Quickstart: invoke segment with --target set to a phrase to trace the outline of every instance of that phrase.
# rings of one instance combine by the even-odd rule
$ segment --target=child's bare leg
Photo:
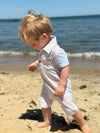
[[[87,123],[84,119],[82,115],[80,110],[78,110],[78,112],[74,115],[73,116],[73,117],[78,123],[83,133],[91,133],[91,131],[88,125],[87,124]]]
[[[35,125],[39,128],[50,126],[51,122],[51,107],[47,108],[42,108],[42,112],[44,120],[43,122],[39,122]]]

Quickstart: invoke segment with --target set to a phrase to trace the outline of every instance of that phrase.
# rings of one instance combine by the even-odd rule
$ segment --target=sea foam
[[[91,59],[95,60],[95,59],[100,61],[100,52],[83,52],[81,53],[67,53],[68,57],[71,58],[78,58],[87,59]],[[26,56],[31,57],[38,56],[39,52],[35,51],[31,52],[32,51],[27,52],[13,51],[0,51],[0,55],[3,56],[12,56],[10,57],[15,56],[13,57],[17,56],[17,57],[19,56],[24,57],[28,57]]]

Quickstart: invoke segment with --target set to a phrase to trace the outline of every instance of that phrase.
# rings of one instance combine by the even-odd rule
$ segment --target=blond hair
[[[48,35],[52,34],[52,26],[51,26],[49,18],[45,17],[46,16],[31,14],[27,14],[29,15],[26,15],[23,19],[19,29],[19,33],[21,38],[24,43],[25,43],[27,42],[29,38],[33,38],[35,40],[39,40],[39,37],[44,33],[46,33]]]

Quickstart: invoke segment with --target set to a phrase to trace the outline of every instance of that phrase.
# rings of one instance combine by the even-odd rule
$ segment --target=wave
[[[91,60],[100,61],[100,52],[85,52],[81,53],[67,53],[68,57],[71,58],[80,58],[84,60],[86,59]]]
[[[78,58],[87,59],[91,59],[100,61],[100,52],[83,52],[81,53],[67,53],[68,57],[71,58]],[[31,57],[38,56],[39,52],[35,51],[31,52],[30,51],[26,52],[25,50],[25,52],[21,51],[23,52],[13,51],[0,51],[0,55],[3,56],[18,56],[27,57]]]
[[[90,58],[93,57],[91,58],[96,57],[100,57],[100,52],[84,52],[82,53],[68,53],[68,56],[73,57],[83,57]]]
[[[24,51],[26,52],[21,51],[23,52],[13,51],[0,51],[0,55],[3,56],[20,56],[24,57],[31,56],[37,56],[38,54],[39,53],[34,51],[32,52],[28,52]]]

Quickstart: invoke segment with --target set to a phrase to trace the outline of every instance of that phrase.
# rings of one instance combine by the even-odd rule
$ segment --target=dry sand
[[[39,106],[39,98],[42,86],[42,80],[40,76],[38,71],[34,73],[29,72],[23,67],[0,67],[0,133],[51,133],[49,132],[62,133],[64,132],[69,133],[81,133],[78,126],[71,116],[67,116],[61,108],[59,104],[56,102],[53,103],[52,108],[52,125],[53,126],[40,129],[35,126],[36,122],[42,120],[41,110]],[[100,68],[99,70],[87,69],[71,69],[70,71],[70,75],[72,80],[72,84],[73,98],[75,103],[80,109],[87,120],[87,122],[91,128],[92,129],[92,133],[100,133]]]

